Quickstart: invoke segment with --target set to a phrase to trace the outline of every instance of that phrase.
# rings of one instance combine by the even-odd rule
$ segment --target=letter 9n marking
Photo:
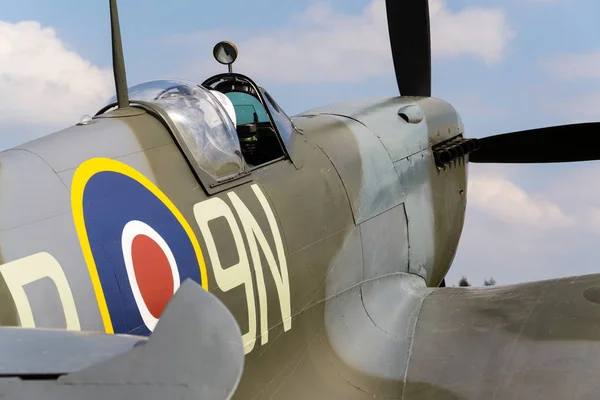
[[[291,307],[289,281],[287,262],[280,231],[273,212],[265,196],[259,187],[255,184],[251,187],[266,216],[275,246],[276,258],[261,227],[250,210],[233,191],[227,194],[242,224],[242,229],[238,224],[231,208],[225,201],[219,198],[213,198],[194,205],[194,214],[204,239],[217,284],[224,293],[244,284],[248,310],[248,331],[242,335],[245,354],[253,350],[257,337],[257,313],[255,299],[255,287],[252,277],[250,262],[242,236],[245,236],[256,277],[256,284],[260,314],[260,329],[261,345],[268,343],[269,331],[267,294],[263,269],[261,263],[260,252],[261,250],[267,262],[274,281],[278,296],[284,331],[291,329]],[[224,269],[208,222],[224,217],[233,238],[239,262]]]

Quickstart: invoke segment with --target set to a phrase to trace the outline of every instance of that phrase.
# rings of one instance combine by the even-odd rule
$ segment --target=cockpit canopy
[[[227,100],[215,93],[196,84],[182,80],[158,80],[139,84],[128,89],[131,101],[144,101],[156,104],[165,112],[174,124],[198,166],[205,172],[218,180],[234,175],[244,169],[244,161],[237,135],[234,109],[232,103],[226,104]],[[113,98],[111,103],[117,100]]]
[[[229,186],[252,180],[252,171],[283,160],[288,159],[297,169],[303,165],[302,157],[296,146],[296,131],[292,122],[270,95],[247,76],[233,72],[232,65],[237,57],[237,47],[231,42],[219,42],[212,51],[215,59],[222,64],[228,65],[228,73],[213,75],[200,85],[184,80],[156,80],[139,84],[128,89],[129,102],[135,108],[141,108],[161,121],[173,137],[206,191],[212,193],[224,190]],[[105,114],[118,107],[116,95],[95,116]],[[105,117],[118,117],[122,114],[116,112]]]
[[[237,179],[252,179],[249,175],[253,170],[287,158],[294,163],[289,151],[295,130],[291,121],[265,90],[254,83],[250,78],[237,73],[218,74],[204,81],[201,85],[183,80],[160,80],[145,82],[129,88],[129,99],[134,107],[141,107],[159,119],[168,127],[206,190],[212,193],[223,189],[222,184]],[[116,96],[98,113],[104,113],[116,107]]]

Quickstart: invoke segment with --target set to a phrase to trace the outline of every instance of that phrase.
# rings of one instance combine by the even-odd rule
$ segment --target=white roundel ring
[[[124,226],[122,234],[121,243],[125,266],[133,296],[143,321],[149,330],[153,331],[163,310],[172,296],[178,289],[180,285],[180,278],[176,260],[170,247],[159,233],[146,223],[133,219]]]

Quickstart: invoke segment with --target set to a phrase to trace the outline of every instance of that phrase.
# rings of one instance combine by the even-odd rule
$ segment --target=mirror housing
[[[230,74],[232,71],[232,64],[236,61],[238,54],[237,48],[234,43],[227,41],[222,41],[217,43],[213,49],[213,55],[216,60],[220,63],[224,65],[228,65]]]

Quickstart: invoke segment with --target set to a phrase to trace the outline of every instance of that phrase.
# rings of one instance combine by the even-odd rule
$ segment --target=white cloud
[[[492,276],[501,284],[540,280],[599,272],[596,255],[600,236],[600,182],[597,178],[600,174],[600,162],[566,164],[558,168],[548,169],[523,165],[494,165],[474,164],[470,166],[469,195],[465,224],[457,255],[447,278],[447,283],[456,285],[461,276],[466,276],[473,285],[482,286],[484,279]]]
[[[111,71],[94,66],[66,46],[57,36],[54,29],[41,26],[38,22],[30,21],[11,23],[0,21],[0,124],[18,124],[48,127],[61,127],[76,123],[82,115],[95,112],[112,94],[113,80]]]
[[[319,3],[310,7],[303,13],[292,18],[287,28],[263,32],[230,32],[226,37],[235,40],[240,51],[240,57],[236,67],[250,75],[269,80],[299,83],[318,82],[353,82],[393,72],[384,0],[372,0],[360,15],[351,15],[332,9],[327,3]],[[509,25],[504,11],[500,8],[482,7],[471,7],[455,12],[448,9],[443,0],[431,0],[430,5],[432,39],[432,56],[437,59],[467,55],[478,58],[487,63],[497,63],[505,54],[508,44],[515,34]],[[225,32],[203,32],[198,34],[177,36],[169,39],[173,43],[186,43],[198,48],[200,43],[207,45],[209,40],[222,40]],[[213,60],[206,57],[193,66],[194,71],[212,71],[219,68]],[[409,32],[405,40],[410,40]]]
[[[570,54],[566,53],[557,55],[543,62],[543,66],[554,76],[562,78],[574,78],[578,79],[585,78],[589,78],[600,79],[600,50],[584,53],[574,53]]]
[[[600,104],[600,91],[592,91],[592,92],[577,96],[554,96],[546,98],[540,103],[544,109],[553,114],[563,116],[568,119],[564,123],[575,123],[589,121],[597,121],[600,117],[600,107],[597,105]]]
[[[432,55],[439,57],[451,57],[461,55],[469,55],[481,58],[489,64],[498,62],[505,54],[508,44],[516,35],[513,29],[509,26],[505,12],[501,8],[483,7],[470,7],[455,13],[446,8],[444,0],[431,0],[430,4],[431,26]]]
[[[568,227],[574,225],[574,220],[566,215],[558,205],[540,196],[532,196],[500,174],[484,173],[475,173],[469,180],[469,205],[489,215],[506,224],[534,229],[551,229]]]
[[[554,183],[544,190],[543,195],[548,198],[552,198],[557,202],[564,205],[569,210],[569,214],[575,219],[579,228],[584,229],[588,232],[600,233],[600,180],[597,179],[600,174],[600,161],[591,161],[588,162],[572,164],[561,168],[562,172],[554,176]]]
[[[549,96],[541,96],[539,104],[541,109],[553,115],[558,115],[566,119],[565,123],[573,123],[593,120],[594,122],[600,118],[600,108],[596,105],[600,104],[600,50],[590,51],[590,52],[558,54],[541,62],[542,68],[551,75],[554,79],[550,90],[545,89],[546,93],[551,92]],[[584,89],[581,85],[586,85]]]

